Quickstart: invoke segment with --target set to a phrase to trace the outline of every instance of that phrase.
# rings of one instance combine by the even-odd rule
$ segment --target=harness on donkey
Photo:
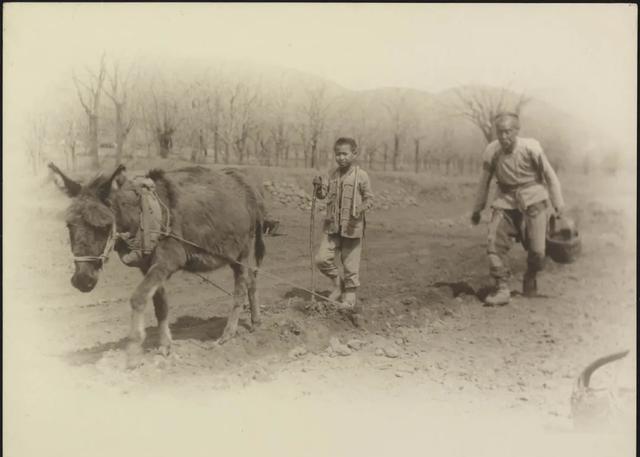
[[[155,182],[151,179],[146,177],[137,180],[135,183],[135,190],[140,199],[140,220],[137,233],[133,234],[127,233],[118,235],[127,245],[130,252],[121,257],[122,262],[130,266],[136,266],[143,257],[150,254],[156,246],[161,236],[170,232],[170,211],[159,198],[155,191]],[[163,222],[163,207],[164,207],[165,216]]]

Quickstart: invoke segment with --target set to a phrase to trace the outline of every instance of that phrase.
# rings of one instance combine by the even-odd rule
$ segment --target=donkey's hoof
[[[169,345],[160,345],[158,348],[158,353],[163,356],[166,357],[167,357],[170,355],[171,351],[171,346]]]
[[[143,359],[143,350],[141,345],[137,344],[129,344],[127,348],[126,355],[126,369],[133,369],[137,368],[142,365]]]
[[[235,337],[236,333],[236,330],[229,330],[225,329],[222,335],[217,342],[222,345],[226,343]]]
[[[261,319],[257,319],[252,321],[250,331],[253,332],[261,328],[262,326],[262,321]]]
[[[126,369],[129,370],[133,370],[138,368],[143,364],[143,360],[142,355],[131,355],[127,354],[126,363]]]

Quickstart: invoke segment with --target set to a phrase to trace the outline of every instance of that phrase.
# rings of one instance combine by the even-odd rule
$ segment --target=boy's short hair
[[[357,145],[356,141],[352,138],[348,137],[341,137],[336,140],[336,141],[334,145],[334,151],[338,146],[343,145],[345,144],[350,146],[352,151],[354,151],[357,149]]]

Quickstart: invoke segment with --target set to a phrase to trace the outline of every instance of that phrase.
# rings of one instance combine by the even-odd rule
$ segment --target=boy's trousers
[[[361,239],[343,237],[337,234],[331,234],[323,233],[315,261],[317,266],[321,273],[330,278],[333,279],[339,276],[339,272],[335,262],[336,254],[340,256],[344,271],[344,288],[356,288],[360,286],[359,277],[359,270],[361,255]]]

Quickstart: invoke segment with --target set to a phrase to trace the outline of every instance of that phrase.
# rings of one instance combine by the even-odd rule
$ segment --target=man
[[[317,198],[327,199],[326,215],[321,243],[315,260],[320,272],[332,280],[334,289],[329,298],[334,301],[341,300],[347,309],[354,309],[356,302],[356,291],[360,284],[359,279],[360,258],[362,246],[361,239],[364,235],[364,214],[372,207],[373,197],[368,174],[354,163],[358,152],[355,140],[351,138],[339,138],[334,145],[335,159],[338,167],[330,173],[328,177],[317,176],[313,181]],[[338,269],[335,263],[336,253],[340,256],[344,271],[344,279],[340,279]]]
[[[486,298],[487,305],[506,305],[510,299],[510,292],[508,284],[510,272],[506,258],[512,244],[512,237],[520,241],[528,252],[527,265],[523,280],[523,295],[534,297],[537,293],[537,273],[542,270],[544,265],[548,204],[549,198],[559,218],[561,216],[564,206],[560,183],[540,145],[536,140],[518,137],[520,125],[518,115],[513,113],[501,113],[495,119],[495,126],[498,139],[489,144],[484,152],[483,170],[471,219],[473,225],[477,225],[480,221],[482,211],[486,204],[491,178],[496,177],[497,188],[488,229],[488,245],[487,250],[490,267],[490,273],[496,282],[496,291]]]

